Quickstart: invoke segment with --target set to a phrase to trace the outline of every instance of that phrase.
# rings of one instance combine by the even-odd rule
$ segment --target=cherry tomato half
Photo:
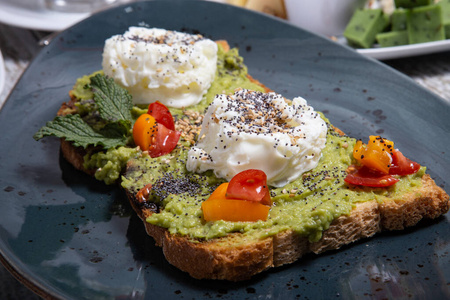
[[[267,176],[263,171],[255,169],[250,169],[241,172],[235,175],[230,181],[225,195],[229,198],[239,199],[251,201],[255,201],[265,205],[271,205],[270,192],[267,183]]]
[[[208,200],[202,203],[202,208],[205,221],[215,221],[219,220],[232,221],[254,222],[260,220],[266,221],[270,207],[257,202],[251,201],[222,198],[224,199]]]
[[[149,154],[152,158],[161,156],[170,153],[176,146],[181,135],[181,133],[177,131],[168,129],[163,125],[157,122],[157,131],[155,141],[148,149]]]
[[[154,102],[149,105],[147,114],[152,115],[158,123],[162,124],[163,125],[168,129],[173,130],[175,130],[175,126],[173,117],[168,108],[164,105],[158,101]]]
[[[389,172],[389,174],[394,175],[407,175],[416,173],[420,168],[420,164],[416,162],[412,161],[404,156],[399,150],[395,149],[392,154],[392,163]]]
[[[142,114],[136,121],[133,127],[133,137],[135,144],[141,148],[141,150],[145,151],[149,148],[151,144],[155,144],[157,129],[157,125],[156,121],[154,117],[148,114]]]
[[[239,199],[232,199],[227,197],[226,193],[229,183],[223,183],[214,191],[206,201],[202,203],[202,209],[205,221],[215,221],[219,220],[232,221],[241,221],[254,222],[260,220],[266,220],[271,206],[264,205],[260,202],[250,201]]]
[[[353,151],[353,155],[356,160],[361,164],[370,168],[371,169],[379,171],[385,174],[389,174],[389,170],[392,159],[391,154],[393,149],[394,143],[390,141],[379,136],[370,136],[369,142],[365,146],[361,141],[357,141]]]
[[[136,195],[136,198],[139,203],[145,203],[148,199],[150,192],[152,188],[152,184],[150,183],[148,184],[147,184],[141,189],[140,189]]]
[[[385,187],[393,185],[400,180],[393,176],[379,172],[374,171],[365,166],[361,167],[356,169],[352,172],[348,174],[344,180],[346,182],[354,185],[358,185],[372,187]]]
[[[166,128],[163,124],[157,122],[154,117],[148,114],[143,114],[138,118],[133,127],[133,138],[136,145],[140,147],[144,151],[148,151],[151,157],[158,157],[170,153],[176,146],[181,135],[180,132]]]
[[[207,200],[207,201],[220,199],[225,198],[226,198],[226,191],[228,187],[229,183],[227,182],[225,183],[223,183],[217,187]]]

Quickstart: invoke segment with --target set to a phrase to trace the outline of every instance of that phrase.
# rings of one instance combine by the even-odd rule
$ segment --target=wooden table
[[[5,83],[4,88],[0,95],[0,107],[1,107],[23,72],[31,61],[45,46],[40,46],[39,41],[51,33],[49,32],[35,31],[0,24],[0,48],[3,55],[6,70]],[[405,74],[424,87],[432,92],[437,94],[450,103],[450,52],[385,61],[385,63]],[[13,277],[4,267],[0,266],[0,299],[40,299],[26,288]]]

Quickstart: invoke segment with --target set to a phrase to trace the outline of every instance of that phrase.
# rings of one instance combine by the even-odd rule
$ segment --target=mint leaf
[[[55,136],[60,138],[64,138],[75,146],[80,146],[86,148],[91,145],[94,146],[101,146],[105,149],[126,145],[129,139],[130,131],[133,121],[131,110],[133,107],[131,96],[127,91],[115,83],[114,80],[100,74],[90,77],[90,83],[86,86],[92,91],[98,112],[92,112],[83,118],[78,114],[56,117],[53,121],[49,122],[34,135],[34,139],[38,140],[46,136]],[[90,116],[96,115],[100,117],[95,123],[91,124],[86,122]]]
[[[112,148],[126,144],[127,140],[126,136],[122,134],[123,130],[106,130],[101,133],[95,131],[85,122],[82,119],[77,113],[73,115],[67,115],[62,117],[58,116],[53,121],[47,122],[46,126],[42,127],[33,137],[36,141],[46,136],[55,136],[60,138],[64,138],[68,141],[72,142],[74,146],[87,148],[90,145],[96,146],[100,145],[107,149]]]
[[[106,136],[125,136],[129,135],[130,131],[129,130],[129,122],[125,121],[118,121],[120,122],[108,123],[98,132]]]
[[[107,121],[114,122],[123,120],[125,121],[129,121],[131,126],[132,121],[131,110],[133,106],[131,96],[128,91],[116,84],[112,78],[108,78],[99,74],[98,74],[91,78],[91,87],[94,93],[94,99],[98,107],[101,118]]]

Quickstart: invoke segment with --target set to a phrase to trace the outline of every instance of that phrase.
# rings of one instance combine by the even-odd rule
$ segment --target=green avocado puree
[[[349,214],[356,203],[374,200],[381,202],[402,194],[421,184],[421,178],[425,171],[423,166],[417,174],[402,177],[392,188],[367,188],[349,187],[344,182],[347,167],[352,163],[352,150],[356,139],[338,135],[329,124],[327,142],[318,166],[284,187],[271,189],[273,203],[267,221],[247,222],[230,222],[226,221],[204,222],[201,205],[223,180],[215,177],[211,171],[200,175],[186,171],[186,160],[190,144],[182,135],[181,142],[172,153],[156,158],[149,157],[147,153],[139,151],[132,143],[126,147],[120,147],[103,152],[92,153],[85,156],[85,167],[97,170],[94,177],[108,184],[116,182],[128,161],[130,166],[122,177],[122,187],[136,193],[148,183],[152,184],[149,200],[161,208],[159,212],[148,217],[147,222],[166,228],[173,234],[180,234],[196,239],[210,239],[223,236],[235,232],[243,233],[247,239],[260,239],[290,229],[314,241],[319,240],[332,221],[339,216]],[[216,78],[200,103],[186,109],[203,113],[216,94],[231,93],[237,88],[243,88],[263,91],[261,87],[251,82],[247,77],[247,69],[236,48],[225,52],[219,44]],[[77,81],[72,94],[79,99],[77,106],[81,114],[87,118],[95,113],[96,108],[91,90],[85,88],[90,82],[90,76],[85,76]],[[183,109],[170,109],[174,117],[192,122]],[[147,111],[146,107],[135,107],[131,110],[135,118]]]
[[[237,47],[225,52],[221,45],[218,45],[218,55],[217,68],[215,78],[207,92],[203,97],[200,103],[194,106],[188,108],[202,113],[213,100],[216,94],[230,94],[237,88],[244,88],[254,90],[263,91],[263,88],[252,82],[247,77],[248,71],[243,62],[243,58],[239,55]],[[128,147],[121,147],[114,149],[110,149],[105,152],[100,152],[91,154],[87,154],[84,158],[84,166],[89,169],[96,169],[95,177],[99,180],[103,181],[107,184],[112,184],[117,181],[128,160],[135,155],[137,151],[131,141],[130,145],[135,150],[132,150]],[[91,90],[86,88],[90,83],[90,78],[101,71],[98,71],[92,74],[84,76],[78,79],[71,92],[78,100],[76,104],[78,111],[86,121],[94,126],[98,125],[98,121],[95,117],[96,106],[93,100],[93,94]],[[132,110],[132,115],[136,118],[142,114],[147,112],[147,107],[141,107],[135,106]],[[173,116],[183,116],[183,109],[178,109],[170,108]]]
[[[167,228],[171,234],[185,235],[198,239],[208,239],[225,236],[229,233],[236,232],[244,233],[250,238],[258,239],[274,235],[289,228],[315,242],[321,238],[323,230],[326,230],[334,219],[342,215],[349,214],[356,203],[373,200],[382,201],[401,194],[421,184],[421,178],[425,171],[424,167],[416,174],[403,177],[395,186],[388,188],[362,188],[348,187],[344,181],[346,170],[352,162],[352,151],[356,140],[345,136],[340,136],[329,126],[326,145],[318,166],[284,187],[271,189],[273,204],[267,221],[247,222],[231,222],[225,221],[205,222],[202,217],[201,204],[223,180],[215,177],[212,173],[198,174],[189,173],[186,169],[185,164],[188,148],[177,148],[176,153],[154,159],[144,155],[131,161],[132,166],[122,178],[122,187],[136,192],[149,183],[153,184],[150,200],[162,207],[161,212],[152,214],[146,222]],[[184,191],[180,186],[185,187]]]
[[[120,177],[122,170],[126,164],[132,157],[137,156],[140,151],[136,148],[126,147],[122,146],[114,149],[111,149],[105,152],[97,152],[91,155],[85,155],[84,159],[85,161],[83,166],[87,169],[97,169],[94,175],[97,180],[103,181],[107,184],[113,184]]]

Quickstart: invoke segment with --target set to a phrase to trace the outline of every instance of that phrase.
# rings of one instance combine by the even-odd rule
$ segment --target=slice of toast
[[[167,229],[146,222],[147,218],[157,211],[151,206],[142,204],[131,190],[126,192],[132,206],[143,222],[148,234],[154,238],[157,245],[161,247],[168,262],[198,279],[217,279],[235,281],[245,280],[261,272],[270,268],[292,263],[308,253],[321,253],[329,250],[338,249],[344,245],[372,236],[378,232],[385,230],[401,230],[406,227],[413,226],[425,218],[434,219],[449,211],[450,204],[449,197],[445,191],[436,185],[429,175],[424,175],[421,180],[422,184],[407,193],[395,198],[389,198],[381,203],[375,200],[360,203],[356,205],[349,215],[343,215],[333,220],[328,229],[324,231],[320,240],[316,242],[310,242],[308,237],[300,235],[292,230],[285,230],[275,235],[259,239],[252,238],[240,233],[231,233],[224,237],[207,240],[196,240],[189,237],[170,233]],[[84,156],[88,151],[61,139],[61,150],[64,158],[76,168],[85,172],[90,175],[94,174],[96,170],[89,170],[84,168]],[[71,94],[72,99],[61,106],[58,115],[76,113],[75,100]],[[269,91],[265,86],[249,76],[251,80],[259,84]],[[226,42],[222,45],[226,49]],[[343,133],[336,128],[337,132]]]
[[[244,235],[239,233],[233,233],[221,238],[204,241],[194,240],[185,236],[170,234],[167,229],[146,222],[147,217],[154,213],[155,209],[141,204],[133,192],[127,190],[127,195],[133,208],[143,222],[147,233],[154,238],[156,245],[161,247],[168,262],[198,279],[218,279],[234,281],[245,280],[269,268],[292,263],[308,253],[321,253],[328,250],[338,249],[344,245],[369,237],[384,230],[401,230],[407,227],[416,225],[423,218],[432,219],[437,218],[448,211],[450,206],[449,196],[442,188],[438,187],[430,176],[426,174],[422,178],[422,184],[398,198],[389,199],[381,203],[375,200],[357,204],[350,214],[341,216],[334,220],[328,229],[324,231],[321,239],[316,242],[310,242],[306,236],[302,236],[291,230],[287,230],[270,237],[258,240],[248,238]],[[64,157],[76,168],[92,175],[96,170],[86,170],[83,165],[83,157],[87,151],[83,148],[75,147],[69,142],[61,139],[61,150]],[[63,104],[65,112],[70,104]]]
[[[202,241],[194,240],[185,236],[170,234],[167,229],[146,222],[146,218],[153,214],[153,210],[142,205],[133,193],[128,192],[128,196],[133,208],[142,220],[148,234],[154,238],[157,245],[161,247],[168,262],[198,279],[218,279],[234,281],[245,280],[269,268],[292,263],[308,253],[313,252],[317,254],[330,250],[334,250],[358,240],[370,237],[384,230],[401,230],[407,227],[415,225],[422,219],[426,218],[431,219],[437,218],[448,211],[450,206],[449,197],[443,189],[437,186],[427,173],[422,178],[422,185],[399,198],[391,199],[382,203],[374,200],[357,204],[350,214],[341,216],[334,220],[328,229],[324,231],[321,239],[316,242],[310,242],[307,237],[298,234],[291,230],[287,230],[270,237],[258,240],[250,239],[240,233],[232,233],[225,237]]]

